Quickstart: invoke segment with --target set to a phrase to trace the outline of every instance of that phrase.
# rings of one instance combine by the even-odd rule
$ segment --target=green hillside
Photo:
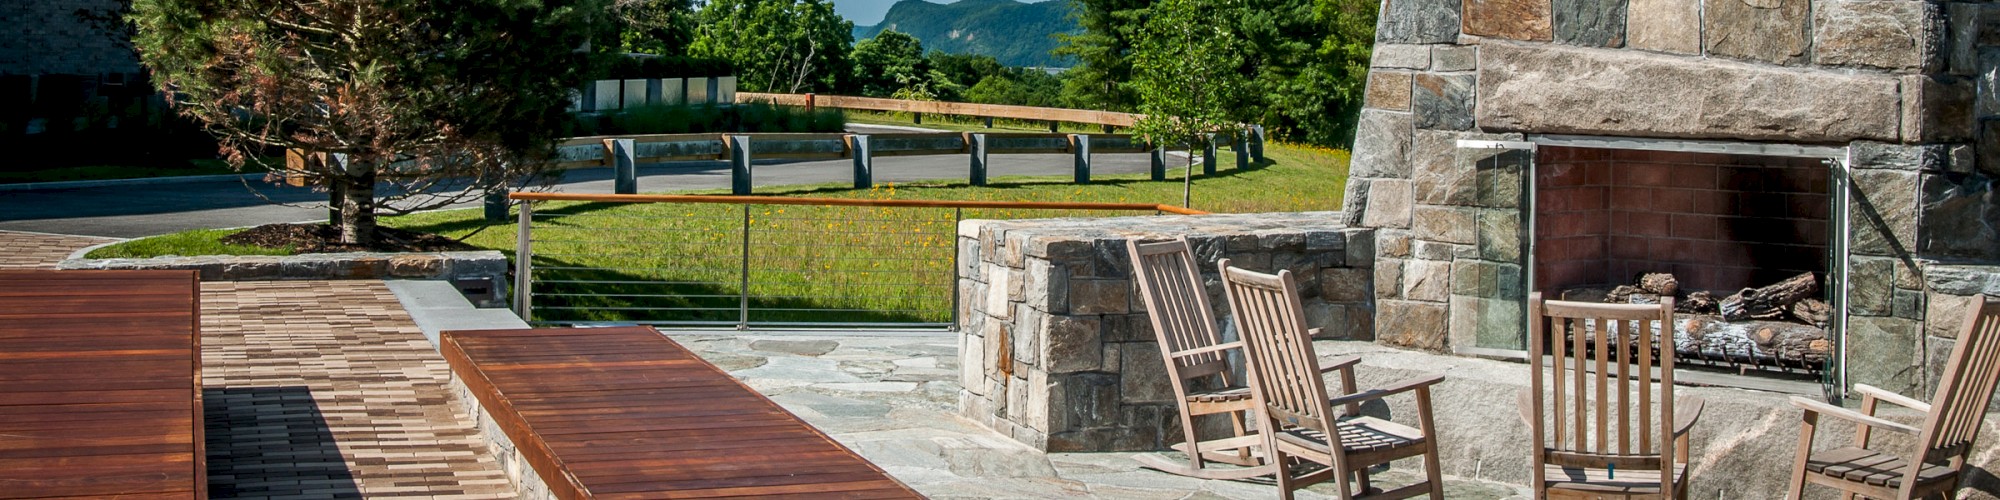
[[[870,38],[884,29],[891,29],[918,37],[925,49],[953,53],[991,55],[1004,65],[1017,66],[1069,67],[1072,62],[1049,54],[1060,42],[1053,36],[1058,33],[1075,33],[1080,30],[1069,15],[1069,3],[1065,0],[1053,0],[1035,3],[1023,3],[1012,0],[963,0],[949,4],[938,4],[917,0],[903,0],[890,7],[881,25],[854,27],[855,40]]]

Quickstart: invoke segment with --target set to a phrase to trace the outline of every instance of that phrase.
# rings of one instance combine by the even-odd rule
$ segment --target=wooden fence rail
[[[1119,112],[1026,106],[874,98],[850,96],[807,94],[781,94],[738,92],[735,100],[739,103],[757,102],[804,107],[825,107],[842,109],[951,115],[1089,124],[1116,127],[1132,127],[1141,115]]]

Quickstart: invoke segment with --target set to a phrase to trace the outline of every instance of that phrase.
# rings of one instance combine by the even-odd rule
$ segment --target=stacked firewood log
[[[1676,325],[1685,349],[1696,350],[1739,351],[1726,346],[1744,341],[1753,342],[1762,356],[1815,363],[1824,360],[1831,346],[1824,331],[1832,311],[1827,303],[1817,298],[1820,292],[1819,280],[1812,273],[1804,273],[1764,287],[1746,288],[1720,299],[1706,290],[1682,291],[1677,279],[1670,273],[1645,273],[1632,283],[1607,289],[1589,287],[1564,290],[1563,300],[1603,301],[1609,303],[1658,304],[1661,297],[1677,297],[1675,310],[1682,315]]]

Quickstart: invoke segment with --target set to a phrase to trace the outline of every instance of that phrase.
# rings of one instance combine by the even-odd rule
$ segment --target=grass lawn
[[[952,209],[802,206],[546,202],[536,206],[535,304],[537,320],[664,320],[732,323],[738,319],[746,218],[751,229],[749,239],[751,315],[752,322],[944,322],[950,319],[957,216]],[[1196,176],[1192,207],[1213,212],[1268,212],[1338,210],[1349,161],[1345,151],[1271,144],[1266,161],[1241,171],[1225,167],[1214,176]],[[1150,181],[1143,175],[1102,176],[1089,185],[1071,185],[1066,178],[1001,177],[984,188],[947,181],[884,185],[864,191],[833,185],[762,189],[759,194],[810,197],[933,200],[980,200],[1181,204],[1181,168],[1172,168],[1169,181]],[[383,219],[383,225],[465,238],[471,244],[512,254],[516,238],[514,224],[484,224],[478,208],[427,213]],[[213,241],[228,232],[210,230],[143,239],[95,251],[91,257],[231,252]],[[1090,216],[1150,215],[1154,213],[968,209],[961,214],[964,219],[1008,219]]]
[[[89,180],[120,179],[206,175],[239,174],[220,159],[200,159],[177,164],[153,165],[98,165],[44,168],[28,170],[0,170],[0,184]]]

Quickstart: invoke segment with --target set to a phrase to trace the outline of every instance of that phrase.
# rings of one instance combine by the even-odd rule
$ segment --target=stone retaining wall
[[[456,372],[452,372],[449,383],[454,399],[453,403],[466,412],[474,421],[479,434],[491,455],[516,489],[519,500],[552,500],[556,498],[533,466],[528,463],[515,445],[467,386],[463,382]]]
[[[1345,227],[1338,212],[993,221],[964,221],[959,228],[961,414],[1034,447],[1050,451],[1156,450],[1181,439],[1177,413],[1161,355],[1133,276],[1125,244],[1128,239],[1162,240],[1184,235],[1192,242],[1226,337],[1234,338],[1213,263],[1226,256],[1245,268],[1262,271],[1291,270],[1300,281],[1309,323],[1341,338],[1373,339],[1373,231]]]

